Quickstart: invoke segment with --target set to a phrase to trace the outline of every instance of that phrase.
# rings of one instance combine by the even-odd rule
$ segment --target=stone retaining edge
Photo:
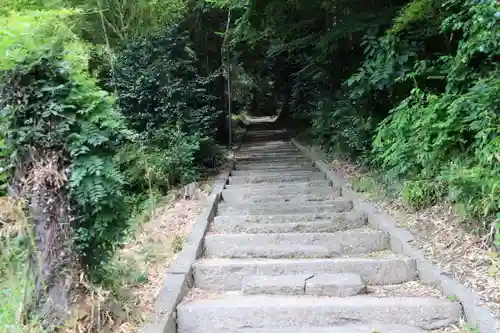
[[[177,333],[176,312],[176,307],[188,293],[193,286],[193,274],[192,267],[196,260],[202,255],[203,251],[204,238],[209,225],[213,220],[217,213],[218,205],[222,197],[222,192],[229,179],[231,172],[234,168],[236,160],[234,158],[229,164],[219,175],[217,180],[212,187],[211,193],[204,204],[202,211],[192,226],[187,236],[182,249],[168,268],[161,288],[154,303],[154,311],[152,320],[140,327],[139,333]],[[244,134],[239,142],[235,147],[233,151],[238,150],[243,140]]]
[[[419,277],[423,283],[434,286],[442,291],[445,296],[456,298],[462,305],[467,321],[478,329],[479,333],[496,333],[500,332],[500,321],[495,319],[488,309],[480,306],[482,302],[479,296],[471,289],[445,275],[439,268],[426,259],[422,252],[411,245],[414,240],[413,236],[407,229],[395,227],[396,223],[393,217],[385,213],[379,211],[369,203],[361,199],[360,195],[348,187],[348,182],[335,174],[326,163],[322,161],[324,155],[320,150],[319,153],[315,147],[302,145],[297,139],[293,138],[292,141],[301,151],[313,161],[316,167],[325,173],[326,177],[336,184],[341,185],[342,191],[342,195],[353,201],[355,207],[356,207],[368,216],[368,223],[374,227],[389,233],[391,240],[391,248],[395,253],[403,254],[416,260]]]

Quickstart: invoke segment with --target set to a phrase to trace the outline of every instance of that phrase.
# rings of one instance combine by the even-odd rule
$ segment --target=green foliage
[[[408,181],[404,183],[402,191],[402,197],[405,202],[411,207],[417,209],[421,209],[435,204],[439,202],[442,197],[444,192],[443,188],[443,184],[441,184],[431,180],[416,180],[414,181]]]
[[[214,126],[220,115],[220,111],[215,110],[211,103],[214,97],[210,95],[207,89],[209,83],[216,76],[204,77],[200,76],[196,67],[197,56],[192,49],[187,35],[183,33],[177,26],[172,26],[147,37],[136,39],[130,42],[119,52],[116,63],[114,85],[118,93],[118,104],[132,127],[146,138],[157,140],[171,140],[166,136],[161,138],[161,130],[168,126],[174,126],[179,121],[183,131],[190,134],[200,133],[204,138],[212,135]]]
[[[161,148],[155,145],[147,146],[143,144],[136,143],[125,145],[119,152],[116,157],[117,163],[124,169],[124,173],[128,181],[128,186],[136,192],[139,193],[147,191],[151,189],[158,189],[164,192],[168,191],[176,184],[186,184],[194,181],[197,177],[196,173],[197,169],[195,158],[200,149],[200,139],[199,135],[189,135],[183,132],[177,127],[173,128],[165,128],[161,130],[161,136],[171,138],[167,146],[163,145]]]
[[[353,157],[358,157],[364,153],[371,143],[371,136],[374,126],[372,119],[369,117],[363,117],[364,105],[357,105],[352,101],[345,98],[340,98],[336,101],[322,101],[318,102],[318,110],[316,115],[313,120],[313,132],[316,139],[322,145],[329,151],[343,152]]]
[[[118,243],[126,226],[123,207],[123,186],[125,179],[113,162],[113,155],[126,133],[122,118],[113,108],[113,98],[107,93],[97,88],[96,83],[85,70],[86,48],[60,20],[60,12],[54,12],[52,19],[49,12],[35,12],[27,15],[10,17],[10,21],[19,19],[22,24],[10,26],[10,31],[18,31],[17,35],[11,33],[10,38],[20,38],[11,44],[16,47],[2,59],[3,81],[1,103],[7,120],[5,140],[13,166],[26,165],[28,173],[34,157],[43,159],[54,155],[70,171],[67,188],[72,204],[76,237],[75,248],[81,252],[86,263],[99,264]],[[50,36],[50,23],[59,32],[54,36]],[[33,38],[22,38],[28,35]]]
[[[497,1],[447,0],[415,0],[370,3],[340,2],[269,1],[259,5],[252,3],[234,29],[235,49],[243,53],[245,47],[250,47],[252,55],[258,58],[259,77],[273,83],[268,87],[262,85],[264,94],[273,94],[291,116],[311,125],[314,138],[329,151],[340,151],[382,171],[395,182],[406,180],[401,194],[410,206],[421,208],[445,199],[464,207],[470,217],[483,222],[485,231],[490,232],[500,205],[498,189],[499,159],[499,93],[500,12]],[[253,29],[257,32],[257,39],[247,33]]]
[[[417,209],[436,203],[443,197],[462,206],[472,218],[483,220],[487,231],[500,207],[498,177],[500,170],[498,154],[499,148],[499,93],[500,82],[498,58],[500,47],[497,36],[500,32],[496,27],[499,19],[497,9],[493,1],[468,2],[464,3],[449,1],[442,6],[434,1],[415,0],[400,11],[385,34],[379,38],[369,34],[361,44],[364,48],[365,59],[359,70],[345,82],[350,90],[349,98],[339,99],[345,104],[362,104],[372,100],[371,111],[360,114],[350,110],[341,119],[343,132],[348,128],[356,128],[356,122],[349,118],[373,120],[374,108],[382,104],[391,109],[387,117],[374,116],[380,120],[374,132],[370,158],[392,177],[410,179],[403,187],[402,195],[406,202]],[[459,34],[461,39],[456,43],[452,39],[446,40],[446,33]],[[329,115],[332,123],[338,123],[338,107]],[[447,48],[436,47],[436,40],[442,40]],[[333,132],[331,136],[333,142],[343,142]],[[431,53],[422,52],[423,47],[439,51]],[[356,137],[363,137],[358,133],[350,131]],[[354,150],[353,146],[347,146],[347,150]],[[371,149],[369,143],[363,150]],[[373,101],[373,92],[378,98]]]
[[[386,31],[390,34],[398,34],[404,31],[403,30],[411,28],[412,24],[429,24],[435,26],[436,22],[439,26],[439,20],[434,20],[436,16],[436,12],[441,5],[441,1],[437,0],[414,0],[404,7],[393,20],[392,26]],[[417,28],[424,30],[429,29],[429,26]],[[432,21],[428,18],[434,19]]]
[[[61,55],[72,64],[70,70],[76,73],[83,71],[86,64],[87,55],[83,44],[79,42],[77,36],[72,33],[69,28],[72,23],[72,17],[78,12],[62,9],[64,10],[38,11],[31,11],[20,13],[13,13],[7,16],[0,16],[0,70],[9,70],[26,59],[32,59],[52,51],[56,47],[60,47],[60,43],[66,45],[66,50],[72,50]]]
[[[0,197],[4,197],[7,193],[8,187],[8,180],[9,176],[8,169],[9,169],[8,162],[9,151],[6,149],[4,140],[2,137],[0,140]],[[4,132],[1,128],[0,131]],[[1,121],[0,121],[1,124],[3,122]]]

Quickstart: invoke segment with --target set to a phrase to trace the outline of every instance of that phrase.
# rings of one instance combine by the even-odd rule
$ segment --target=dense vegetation
[[[242,57],[248,71],[267,76],[272,85],[270,94],[280,107],[282,122],[309,127],[311,136],[328,151],[340,152],[382,172],[387,182],[402,183],[401,193],[407,203],[417,209],[446,199],[468,216],[473,231],[488,234],[499,243],[500,173],[500,4],[492,0],[336,1],[253,1],[233,31],[234,49],[251,58]]]
[[[124,0],[68,1],[3,0],[0,7],[0,63],[1,155],[0,192],[20,201],[16,217],[2,222],[0,280],[1,288],[12,294],[10,305],[0,310],[0,325],[22,332],[36,316],[44,316],[43,327],[50,329],[64,321],[72,290],[71,276],[82,269],[96,283],[106,284],[110,280],[108,260],[123,241],[139,211],[176,186],[195,181],[203,171],[218,167],[222,156],[216,145],[227,139],[227,95],[225,78],[231,73],[236,111],[245,108],[256,116],[279,112],[279,124],[304,129],[329,152],[340,152],[383,173],[387,182],[402,183],[401,194],[410,205],[419,208],[447,199],[468,216],[472,229],[500,242],[500,120],[500,5],[494,0],[303,1],[161,0],[153,2]]]

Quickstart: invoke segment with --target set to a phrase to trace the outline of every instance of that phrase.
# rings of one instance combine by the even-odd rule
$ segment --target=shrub
[[[155,132],[160,135],[160,140],[163,141],[168,137],[170,142],[163,142],[161,148],[155,145],[155,141],[149,142],[149,145],[138,142],[125,145],[119,152],[116,157],[116,161],[121,167],[128,181],[130,190],[136,193],[140,193],[148,191],[152,189],[159,189],[164,193],[169,190],[176,184],[186,184],[195,180],[197,176],[198,168],[195,162],[195,156],[199,153],[200,145],[200,140],[199,135],[189,135],[181,131],[177,126],[173,128],[164,128]]]
[[[318,142],[324,146],[329,151],[335,151],[344,153],[352,157],[358,157],[364,153],[371,145],[371,139],[374,129],[374,122],[371,118],[363,115],[363,105],[358,105],[344,96],[335,101],[322,101],[318,102],[316,116],[313,121],[313,134]]]
[[[406,181],[403,186],[402,193],[403,200],[411,207],[417,209],[421,209],[433,205],[437,203],[442,199],[444,192],[443,184],[432,180],[417,180],[413,181]]]
[[[182,131],[190,135],[200,135],[200,139],[215,137],[217,125],[221,112],[213,107],[211,102],[216,98],[208,93],[208,85],[217,75],[206,77],[200,76],[197,69],[197,58],[187,34],[182,32],[178,26],[172,25],[146,37],[137,38],[127,42],[118,53],[115,65],[114,84],[118,94],[117,102],[131,127],[139,133],[144,140],[152,140],[169,146],[169,138],[164,136],[163,129],[179,125]]]
[[[113,163],[113,155],[128,134],[122,117],[113,107],[114,99],[107,93],[99,89],[87,70],[88,49],[70,30],[70,18],[73,13],[68,11],[37,11],[13,15],[3,20],[2,46],[3,55],[0,59],[3,81],[1,96],[1,105],[6,118],[5,144],[10,154],[11,164],[16,172],[10,182],[19,187],[30,185],[22,182],[24,176],[33,177],[33,172],[46,172],[41,180],[56,191],[58,200],[56,204],[69,205],[66,210],[67,216],[61,216],[56,207],[51,208],[53,222],[59,224],[62,217],[66,219],[65,227],[71,224],[75,231],[75,246],[85,263],[95,265],[103,261],[118,243],[126,225],[123,207],[123,176]],[[39,202],[43,205],[50,202]]]

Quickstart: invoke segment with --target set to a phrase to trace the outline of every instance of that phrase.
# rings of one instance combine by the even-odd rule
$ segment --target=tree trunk
[[[49,152],[42,155],[38,155],[25,163],[15,173],[13,188],[17,190],[16,197],[24,200],[28,218],[33,228],[34,242],[30,262],[34,279],[35,288],[28,309],[43,319],[42,326],[48,329],[52,329],[62,324],[67,319],[69,311],[69,295],[73,284],[71,277],[71,242],[73,235],[71,226],[69,205],[66,191],[67,177],[67,167],[56,154],[60,152]]]

